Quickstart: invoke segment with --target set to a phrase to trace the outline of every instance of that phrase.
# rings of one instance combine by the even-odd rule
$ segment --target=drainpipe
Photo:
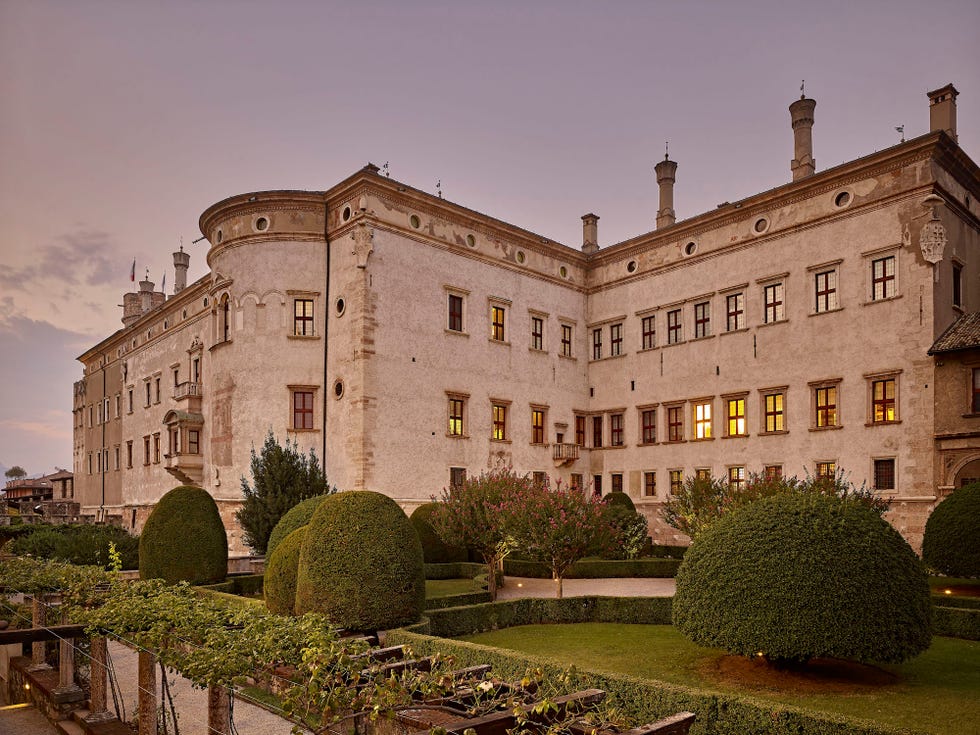
[[[103,523],[105,519],[104,503],[105,505],[105,473],[106,471],[105,462],[99,461],[102,467],[101,476],[101,488],[100,519]],[[102,360],[103,390],[102,405],[105,406],[107,386],[106,369],[108,364],[106,355],[103,353]],[[101,443],[100,452],[104,459],[105,455],[106,418],[104,410],[103,413],[101,427]]]
[[[324,232],[325,250],[325,280],[323,317],[324,321],[323,332],[323,369],[322,394],[322,426],[321,466],[325,475],[327,459],[326,455],[327,433],[328,381],[328,331],[330,302],[330,272],[331,258],[330,243],[328,233],[328,207],[325,201],[325,228]]]

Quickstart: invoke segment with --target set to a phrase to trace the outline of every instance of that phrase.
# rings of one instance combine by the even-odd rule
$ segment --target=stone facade
[[[980,353],[970,349],[941,361],[929,348],[960,315],[980,311],[980,173],[955,140],[955,109],[931,113],[938,127],[928,134],[827,171],[816,171],[810,143],[815,102],[791,107],[794,136],[793,182],[686,220],[674,222],[675,162],[657,165],[661,191],[656,230],[600,249],[596,214],[585,215],[583,247],[572,248],[396,182],[369,165],[325,192],[275,191],[243,194],[214,204],[201,217],[210,274],[184,288],[188,254],[176,253],[178,291],[164,300],[148,281],[126,299],[125,327],[81,356],[85,377],[75,385],[75,478],[83,514],[116,518],[137,531],[158,498],[176,483],[198,483],[214,494],[228,527],[232,553],[245,553],[233,516],[251,453],[269,431],[323,457],[329,480],[342,489],[374,489],[392,496],[408,510],[439,493],[454,476],[503,466],[631,494],[659,543],[684,540],[659,521],[659,508],[676,479],[703,470],[739,483],[748,472],[816,473],[841,469],[892,497],[894,524],[916,544],[927,514],[963,469],[980,463],[980,417],[953,406],[968,400],[965,378]],[[956,105],[952,86],[931,94],[932,106]]]

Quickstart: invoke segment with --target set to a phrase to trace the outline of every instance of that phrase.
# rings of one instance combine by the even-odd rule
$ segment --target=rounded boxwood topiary
[[[410,519],[418,535],[421,545],[425,563],[439,563],[466,562],[468,557],[466,549],[448,545],[442,540],[434,529],[429,520],[439,503],[431,502],[418,506],[412,513]]]
[[[318,612],[325,614],[336,624],[349,630],[364,632],[397,627],[418,621],[422,613],[425,596],[424,566],[420,542],[412,524],[398,505],[390,497],[371,491],[349,491],[331,495],[323,501],[312,517],[300,555],[295,613]]]
[[[228,548],[226,532],[215,502],[209,493],[202,488],[190,486],[179,486],[165,494],[156,505],[147,520],[139,541],[139,567],[141,579],[162,578],[169,583],[187,581],[193,584],[218,583],[227,577]]]
[[[819,656],[870,662],[901,662],[925,650],[930,645],[930,595],[925,568],[907,542],[892,526],[859,502],[812,494],[790,494],[765,498],[725,515],[695,540],[677,573],[672,622],[695,643],[744,655],[762,654],[776,663],[799,663]]]
[[[954,491],[935,508],[926,522],[922,547],[922,559],[929,567],[949,576],[964,577],[980,577],[980,483],[973,483]]]
[[[627,493],[619,491],[620,492],[612,492],[602,497],[602,502],[609,506],[619,506],[624,507],[631,511],[635,511],[635,505]]]
[[[308,524],[314,513],[324,499],[329,496],[324,494],[305,499],[294,506],[282,516],[270,534],[266,550],[266,559],[270,558],[277,545],[295,530]]]
[[[305,525],[293,531],[278,544],[274,552],[268,556],[263,583],[264,596],[266,605],[269,610],[280,615],[295,615],[296,586],[300,552],[308,527]]]

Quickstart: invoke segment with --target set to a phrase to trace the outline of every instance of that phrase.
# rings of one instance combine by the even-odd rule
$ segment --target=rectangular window
[[[535,350],[543,350],[544,321],[542,317],[532,316],[531,319],[531,348]]]
[[[151,436],[144,436],[144,452],[143,465],[150,465],[151,449]]]
[[[835,478],[836,472],[836,463],[832,461],[821,461],[816,463],[816,480],[831,480]]]
[[[586,417],[582,415],[575,415],[575,441],[578,446],[582,447],[586,447]]]
[[[820,387],[815,389],[816,423],[817,428],[829,427],[838,425],[837,406],[837,390],[836,386],[830,386],[826,387]]]
[[[682,331],[681,310],[678,309],[667,312],[667,340],[668,344],[676,344],[681,342],[683,335]]]
[[[602,495],[602,477],[601,473],[593,476],[593,495],[597,497]]]
[[[887,423],[896,421],[896,379],[890,379],[876,380],[872,382],[872,423]]]
[[[710,481],[712,478],[712,472],[710,468],[695,468],[695,477],[697,480]]]
[[[954,307],[962,307],[962,275],[963,267],[959,264],[954,262],[952,265],[952,303]]]
[[[152,386],[148,380],[145,384],[145,406],[148,407],[151,405],[151,394]]]
[[[153,463],[159,463],[160,461],[161,440],[160,433],[153,433]]]
[[[819,272],[815,274],[815,312],[820,313],[836,309],[838,307],[837,294],[837,272],[835,268],[834,270]]]
[[[673,470],[669,470],[669,476],[670,492],[672,495],[676,495],[680,493],[683,487],[683,471],[678,469]]]
[[[450,331],[463,332],[463,297],[459,295],[448,294],[448,328]]]
[[[622,324],[614,324],[610,326],[610,356],[618,356],[622,354]]]
[[[573,329],[571,325],[565,324],[561,324],[561,352],[562,356],[568,357],[572,357],[572,347]]]
[[[694,404],[694,439],[708,439],[712,437],[712,405],[710,401],[700,402]]]
[[[641,440],[643,444],[651,444],[656,443],[656,409],[646,409],[641,412]]]
[[[683,406],[673,406],[667,408],[668,442],[678,442],[683,441],[684,436],[683,421]]]
[[[127,469],[133,468],[133,440],[126,441],[126,459],[127,457],[126,465]]]
[[[174,369],[173,372],[173,386],[176,387],[180,384],[179,378],[179,369]]]
[[[506,311],[505,307],[495,305],[491,307],[491,339],[497,341],[505,342],[505,317]]]
[[[592,446],[596,448],[601,448],[603,445],[603,416],[594,416],[592,419],[593,434],[592,439]]]
[[[892,457],[887,459],[874,459],[874,489],[877,491],[890,491],[895,490],[895,461]]]
[[[532,408],[531,413],[531,444],[545,444],[545,411],[542,409]]]
[[[764,290],[764,300],[765,308],[764,319],[765,323],[770,323],[781,321],[785,318],[784,289],[784,284],[780,283],[774,283],[766,286]]]
[[[732,398],[726,400],[727,426],[728,436],[746,436],[745,406],[745,398]]]
[[[769,465],[765,465],[763,474],[764,478],[768,480],[777,481],[781,479],[783,474],[783,470],[782,465],[774,464]]]
[[[455,397],[451,396],[448,400],[448,434],[451,436],[464,436],[464,399],[461,397]]]
[[[972,368],[972,390],[970,407],[971,405],[971,413],[980,413],[980,368]]]
[[[507,405],[494,403],[492,406],[492,440],[505,441],[507,438]]]
[[[450,487],[457,488],[461,487],[465,483],[466,477],[466,469],[461,467],[451,467],[450,470],[450,480],[449,478]]]
[[[127,393],[127,410],[129,414],[132,414],[134,409],[134,403],[133,390],[128,388]]]
[[[611,476],[611,492],[623,492],[623,475],[620,473],[613,473]]]
[[[161,397],[160,387],[161,381],[160,377],[156,377],[154,380],[154,397],[155,395],[154,403],[160,403]]]
[[[785,398],[785,394],[781,393],[765,394],[764,399],[765,431],[768,433],[785,431],[785,426],[784,422],[785,416],[784,412]]]
[[[877,300],[886,299],[894,297],[896,292],[895,273],[895,256],[887,256],[878,259],[872,260],[871,266],[872,282],[872,300]]]
[[[597,328],[592,330],[592,360],[598,360],[602,358],[602,328]]]
[[[728,332],[740,330],[745,328],[744,301],[744,293],[737,293],[726,296],[726,328]]]
[[[314,333],[313,311],[314,303],[312,299],[294,299],[294,330],[293,334],[296,336],[312,336]]]
[[[582,490],[584,483],[584,476],[580,473],[572,473],[570,476],[570,485],[572,489]]]
[[[611,433],[610,442],[611,446],[624,446],[624,430],[623,426],[624,420],[624,415],[620,413],[610,415],[610,429]]]
[[[695,338],[702,338],[710,335],[710,302],[701,302],[695,304],[694,308],[695,322]]]
[[[292,429],[307,430],[313,429],[313,391],[293,391],[293,416]]]
[[[737,490],[740,490],[744,489],[746,481],[746,474],[744,466],[734,466],[728,468],[728,482],[730,486]]]
[[[548,487],[549,481],[547,473],[539,471],[532,472],[532,482],[535,486],[540,487]]]
[[[644,488],[644,497],[652,497],[656,495],[656,473],[652,471],[644,472],[643,478],[644,482],[643,486]]]
[[[97,464],[96,471],[101,474],[102,470],[102,452],[100,451],[97,456]]]
[[[172,456],[180,454],[179,449],[179,429],[175,428],[168,431],[168,454]]]
[[[641,323],[641,327],[642,349],[646,350],[656,347],[656,319],[655,315],[651,315],[642,318]]]
[[[187,433],[188,453],[194,455],[200,454],[200,435],[199,430],[189,429]]]
[[[114,398],[114,418],[119,418],[121,415],[121,394],[116,394]]]

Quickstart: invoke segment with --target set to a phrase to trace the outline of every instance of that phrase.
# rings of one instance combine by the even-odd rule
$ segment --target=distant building
[[[206,209],[199,223],[208,242],[208,275],[187,287],[188,254],[175,252],[175,290],[168,299],[147,280],[124,298],[123,328],[80,355],[84,373],[74,390],[75,470],[83,515],[114,518],[137,531],[160,496],[177,483],[196,483],[213,493],[227,525],[233,554],[245,552],[234,518],[251,452],[270,430],[322,455],[330,481],[342,489],[372,489],[387,493],[409,510],[459,478],[498,466],[547,475],[604,493],[623,490],[649,518],[655,541],[684,540],[659,520],[659,507],[685,476],[705,472],[742,484],[750,472],[829,475],[841,468],[893,500],[889,519],[915,544],[936,501],[980,470],[980,341],[975,330],[980,301],[980,171],[956,142],[955,89],[950,85],[929,94],[931,132],[826,171],[817,171],[810,139],[816,102],[802,98],[789,106],[795,143],[791,182],[677,223],[672,192],[678,163],[665,159],[656,166],[660,208],[649,208],[653,231],[600,249],[597,215],[585,214],[582,247],[572,248],[392,180],[370,165],[325,191],[266,191],[233,196]]]
[[[5,498],[10,505],[26,502],[37,503],[50,500],[74,500],[73,473],[67,470],[57,468],[54,473],[31,479],[25,478],[6,481],[5,489]]]

